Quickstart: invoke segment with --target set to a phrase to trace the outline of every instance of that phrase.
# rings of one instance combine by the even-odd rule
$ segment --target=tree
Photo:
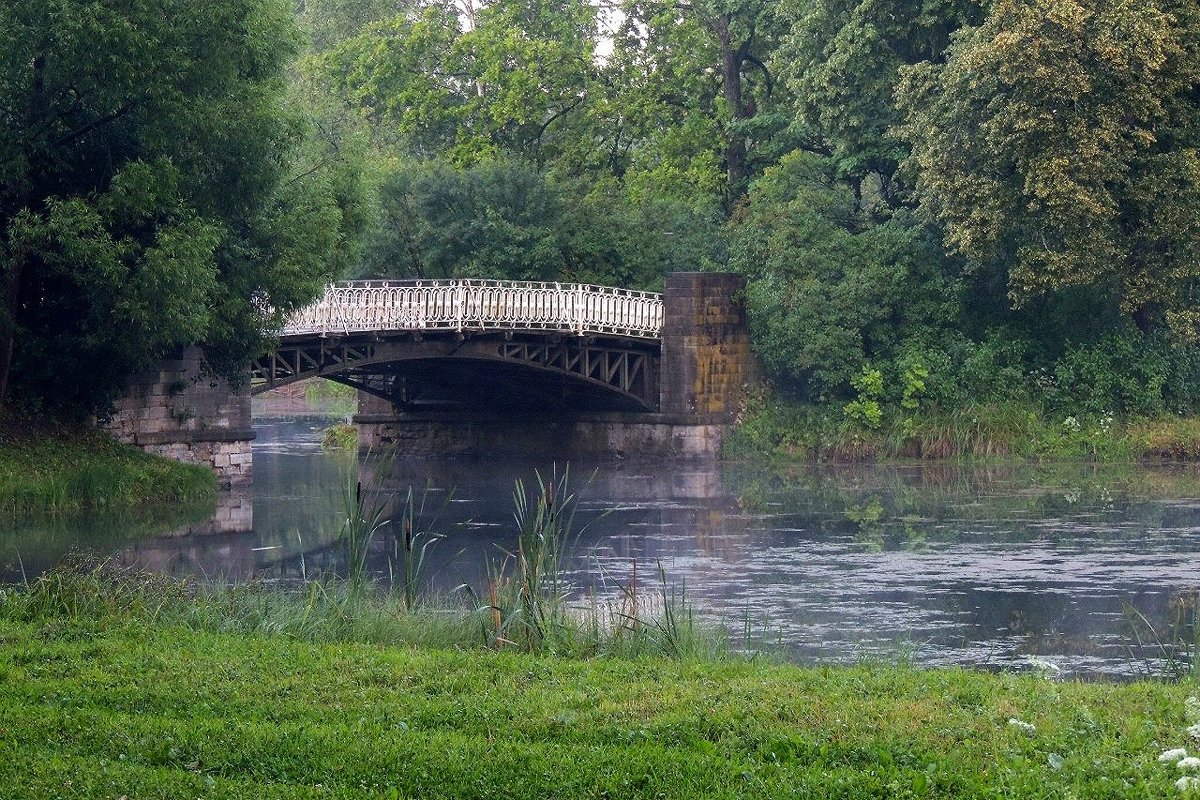
[[[902,119],[893,98],[903,67],[927,61],[940,64],[953,33],[981,16],[979,0],[802,0],[785,4],[781,13],[792,23],[774,59],[782,65],[781,75],[797,102],[796,138],[798,147],[831,157],[836,173],[860,198],[871,190],[863,183],[875,181],[882,199],[892,208],[911,201],[898,173],[899,164],[908,156],[909,144],[895,131]]]
[[[542,165],[555,157],[557,131],[588,102],[594,77],[595,10],[582,0],[557,0],[551,4],[526,0],[496,0],[478,12],[474,28],[465,28],[456,4],[439,2],[418,6],[368,28],[363,34],[346,40],[325,55],[322,67],[351,104],[361,108],[375,130],[385,137],[393,130],[400,133],[399,151],[417,159],[445,158],[456,164],[467,165],[501,157],[516,157]]]
[[[602,191],[583,182],[556,182],[527,161],[490,161],[460,169],[441,162],[400,166],[386,176],[380,187],[381,224],[367,247],[365,267],[368,275],[428,278],[461,277],[585,282],[648,289],[661,285],[661,276],[672,269],[694,269],[712,261],[716,226],[693,218],[686,209],[664,200],[635,202],[619,191]]]
[[[614,52],[605,71],[612,88],[614,112],[620,114],[629,133],[629,148],[635,162],[658,156],[657,172],[666,167],[682,171],[703,186],[714,186],[729,212],[746,193],[751,180],[780,154],[772,140],[784,126],[773,70],[768,61],[780,28],[773,4],[754,0],[715,2],[709,0],[675,3],[658,0],[631,0],[623,5],[625,20],[614,42]]]
[[[1200,340],[1200,314],[1196,311],[1200,274],[1200,140],[1200,11],[1194,3],[1164,0],[1133,4],[1108,0],[998,1],[980,26],[963,30],[952,44],[945,65],[925,63],[910,70],[899,93],[908,120],[900,132],[914,143],[911,162],[925,216],[944,227],[946,245],[982,270],[1000,275],[1018,307],[1055,294],[1087,292],[1094,300],[1093,315],[1115,306],[1133,318],[1144,333],[1166,324],[1185,339]]]
[[[298,47],[289,6],[278,0],[154,0],[85,3],[78,0],[17,0],[0,6],[0,122],[0,272],[6,292],[0,308],[0,403],[8,395],[23,403],[81,415],[103,410],[132,374],[186,344],[204,342],[215,369],[236,376],[282,316],[311,298],[349,257],[347,174],[317,169],[304,161],[305,118],[285,92],[286,67]]]
[[[798,151],[786,157],[757,182],[733,229],[731,265],[748,276],[747,301],[754,347],[770,375],[784,388],[808,402],[820,402],[849,395],[851,383],[868,363],[883,369],[893,387],[898,364],[908,353],[925,353],[941,344],[959,320],[958,281],[941,257],[939,246],[906,208],[890,214],[864,214],[848,184],[836,178],[836,165],[827,157]]]

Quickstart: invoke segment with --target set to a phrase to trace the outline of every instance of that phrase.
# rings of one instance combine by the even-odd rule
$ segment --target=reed
[[[412,487],[408,487],[399,521],[400,529],[393,538],[388,560],[389,575],[392,586],[396,586],[395,571],[397,564],[401,571],[400,585],[405,608],[412,611],[420,600],[420,588],[425,577],[427,561],[431,548],[447,537],[433,529],[437,518],[430,522],[426,518],[430,489],[428,484],[418,499]],[[452,491],[444,499],[442,509],[453,499]]]
[[[1200,674],[1200,590],[1175,594],[1170,600],[1168,621],[1157,626],[1140,610],[1131,603],[1122,604],[1128,638],[1127,651],[1131,662],[1139,666],[1144,677],[1180,681]]]

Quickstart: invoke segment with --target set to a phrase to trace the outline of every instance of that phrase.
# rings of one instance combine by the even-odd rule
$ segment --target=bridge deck
[[[321,300],[295,314],[281,331],[282,337],[391,331],[480,330],[543,331],[581,335],[605,335],[651,340],[660,339],[663,321],[663,300],[660,294],[581,284],[464,279],[460,280],[357,281],[329,286]]]

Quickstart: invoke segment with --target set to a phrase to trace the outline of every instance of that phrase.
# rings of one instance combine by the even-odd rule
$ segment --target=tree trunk
[[[18,303],[22,265],[19,259],[14,258],[9,261],[4,284],[4,306],[0,320],[0,412],[3,412],[7,396],[16,336]]]
[[[725,13],[716,18],[715,27],[722,60],[722,92],[733,121],[748,118],[742,95],[741,65],[744,58],[743,47],[735,47],[731,39],[731,14]],[[729,196],[731,200],[741,195],[744,191],[748,174],[746,141],[740,134],[730,131],[727,135],[727,141],[724,152],[726,164]]]

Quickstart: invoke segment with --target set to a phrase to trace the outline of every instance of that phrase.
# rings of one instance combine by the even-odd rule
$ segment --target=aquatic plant
[[[322,447],[331,450],[341,449],[346,450],[356,450],[358,446],[358,431],[355,425],[347,423],[339,423],[326,427],[322,432]]]
[[[426,508],[431,489],[428,484],[418,500],[411,485],[407,489],[403,509],[399,519],[400,531],[393,537],[393,548],[387,559],[392,586],[396,584],[394,570],[397,561],[402,569],[401,585],[405,608],[410,610],[417,607],[420,585],[425,576],[426,560],[432,546],[446,538],[445,534],[434,531],[431,522],[426,521]],[[450,492],[443,503],[443,507],[453,499]]]
[[[1140,663],[1143,673],[1149,677],[1162,677],[1174,680],[1180,680],[1192,674],[1200,674],[1200,591],[1177,593],[1169,603],[1170,616],[1165,625],[1156,625],[1141,611],[1128,602],[1122,605],[1131,642],[1126,646],[1131,660]]]
[[[343,486],[342,499],[345,514],[337,539],[344,545],[347,561],[347,576],[353,586],[362,587],[367,574],[367,560],[371,544],[375,536],[387,523],[385,503],[378,498],[370,499],[364,496],[362,483],[354,478],[353,474],[348,472]]]
[[[479,610],[492,629],[483,633],[493,646],[517,645],[528,651],[538,651],[556,629],[566,625],[565,607],[571,589],[563,570],[563,557],[573,532],[576,498],[569,488],[569,466],[560,472],[555,465],[547,478],[535,471],[533,484],[528,490],[522,479],[516,480],[513,494],[514,516],[518,531],[515,550],[502,550],[504,558],[488,565],[487,602],[481,602],[479,594],[468,588],[469,593],[479,604]]]

